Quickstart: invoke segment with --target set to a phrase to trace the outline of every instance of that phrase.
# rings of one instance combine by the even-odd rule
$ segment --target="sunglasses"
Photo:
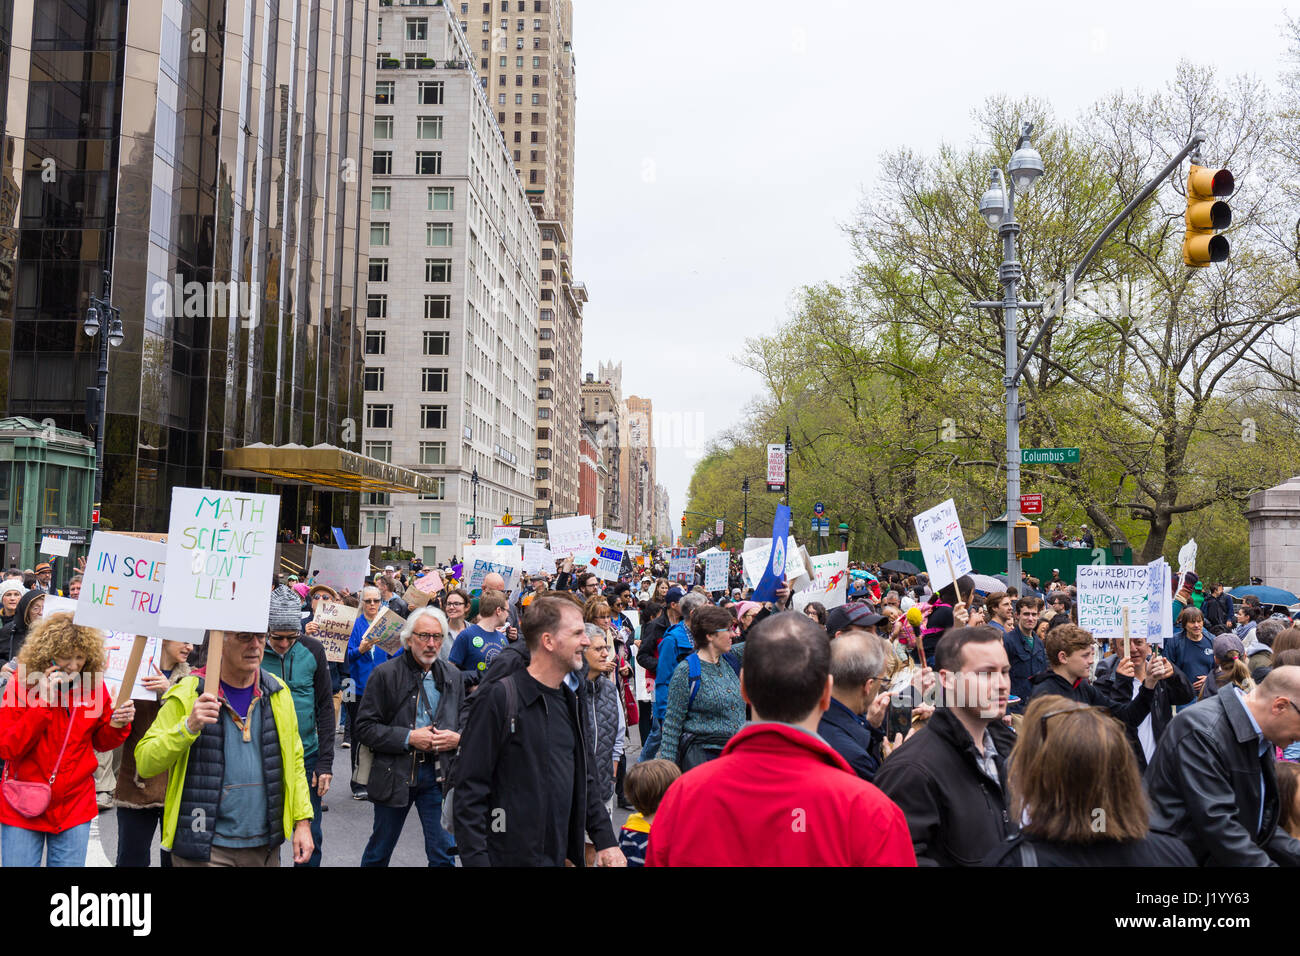
[[[1044,715],[1040,719],[1040,731],[1041,735],[1045,740],[1047,733],[1047,723],[1049,719],[1063,714],[1074,713],[1090,710],[1094,710],[1104,713],[1108,713],[1104,708],[1087,706],[1080,706],[1078,707],[1065,708],[1050,712]]]

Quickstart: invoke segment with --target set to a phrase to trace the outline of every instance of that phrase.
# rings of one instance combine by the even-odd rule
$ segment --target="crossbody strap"
[[[54,782],[69,739],[73,720],[76,712],[75,708],[70,708],[68,726],[63,743],[48,782],[52,786]],[[32,747],[19,758],[5,762],[3,775],[1,779],[8,780],[10,776],[10,770],[17,760],[27,756],[35,749],[39,741],[33,743]]]

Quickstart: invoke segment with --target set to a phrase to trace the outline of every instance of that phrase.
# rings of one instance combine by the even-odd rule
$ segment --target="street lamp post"
[[[793,448],[790,429],[787,424],[785,436],[785,495],[787,508],[790,506],[790,476],[791,466],[790,462],[792,454]]]
[[[477,498],[479,482],[480,480],[475,466],[472,472],[471,478],[473,507],[473,513],[471,538],[477,545]]]
[[[744,501],[743,511],[742,532],[742,539],[747,538],[748,502],[748,495],[750,487],[749,478],[745,477],[742,482],[743,501]]]
[[[87,390],[87,409],[94,421],[96,448],[96,466],[93,514],[98,517],[101,513],[104,467],[104,435],[106,424],[106,409],[109,347],[120,347],[125,339],[120,310],[111,305],[111,274],[106,269],[103,273],[103,298],[88,295],[89,302],[82,329],[89,338],[99,335],[99,351],[97,371],[97,387]],[[100,521],[96,520],[93,528],[98,529]]]
[[[1022,303],[1017,295],[1023,269],[1017,259],[1016,238],[1021,229],[1015,218],[1015,198],[1017,190],[1027,194],[1044,169],[1041,157],[1032,144],[1033,123],[1024,123],[1017,147],[1010,160],[1006,174],[995,168],[990,171],[990,185],[979,201],[979,211],[991,228],[997,230],[1003,241],[1003,261],[999,269],[999,280],[1003,290],[1002,301],[976,304],[981,307],[1002,308],[1004,318],[1005,408],[1007,484],[1006,499],[1007,529],[1007,577],[1013,583],[1020,579],[1020,563],[1014,546],[1014,526],[1020,518],[1020,450],[1019,427],[1021,416],[1018,388],[1020,358],[1018,348],[1018,313],[1021,308],[1041,308],[1042,303]]]

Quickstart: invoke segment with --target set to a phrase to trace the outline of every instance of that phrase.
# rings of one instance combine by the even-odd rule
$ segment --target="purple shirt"
[[[221,685],[222,695],[234,711],[243,719],[247,718],[252,699],[256,688],[256,683],[244,688],[235,688],[223,681]]]

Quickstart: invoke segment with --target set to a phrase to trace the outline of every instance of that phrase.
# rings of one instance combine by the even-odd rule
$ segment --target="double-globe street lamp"
[[[96,387],[87,389],[86,400],[87,419],[93,422],[96,446],[96,468],[93,513],[95,517],[93,525],[97,530],[101,512],[104,466],[104,435],[106,423],[106,409],[109,347],[121,347],[125,338],[120,310],[111,305],[111,274],[106,269],[103,273],[103,298],[88,295],[89,303],[83,323],[83,330],[88,337],[100,336]]]

